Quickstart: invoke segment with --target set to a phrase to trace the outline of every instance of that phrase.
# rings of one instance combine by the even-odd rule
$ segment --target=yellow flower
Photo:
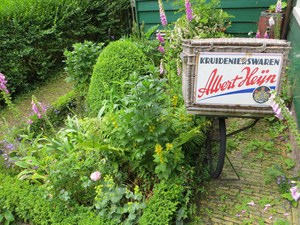
[[[166,145],[167,149],[167,151],[171,148],[173,147],[172,144],[167,143]]]
[[[113,124],[114,126],[116,123],[116,121],[114,121]]]
[[[119,128],[117,127],[119,126],[115,126],[115,129]]]
[[[115,117],[111,117],[111,120],[115,119],[113,118]]]

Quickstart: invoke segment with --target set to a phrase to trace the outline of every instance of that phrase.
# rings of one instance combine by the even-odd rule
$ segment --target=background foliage
[[[19,93],[23,93],[35,88],[47,79],[50,79],[49,75],[63,66],[63,53],[65,49],[69,49],[76,42],[82,42],[85,40],[89,40],[97,42],[108,42],[111,40],[119,38],[123,34],[127,33],[127,28],[129,0],[123,0],[118,1],[108,0],[103,0],[99,1],[93,0],[80,1],[76,0],[53,0],[49,1],[43,0],[17,0],[15,1],[2,1],[0,8],[0,72],[4,74],[7,78],[9,91],[14,95]]]

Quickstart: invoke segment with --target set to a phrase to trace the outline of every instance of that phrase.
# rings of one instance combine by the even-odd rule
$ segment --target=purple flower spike
[[[160,15],[162,26],[166,27],[165,26],[169,23],[167,23],[167,19],[165,14],[161,0],[158,0],[159,6]]]
[[[190,23],[191,22],[193,18],[193,14],[192,16],[193,10],[191,8],[191,3],[189,3],[189,0],[185,0],[185,5],[186,9],[187,19]]]
[[[162,43],[164,43],[164,40],[160,34],[159,32],[158,35],[158,40]]]
[[[160,46],[159,45],[159,50],[163,53],[164,52],[164,48]]]

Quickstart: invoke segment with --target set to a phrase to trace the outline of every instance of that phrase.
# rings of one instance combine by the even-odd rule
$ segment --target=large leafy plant
[[[67,79],[68,82],[72,81],[77,91],[82,91],[84,94],[88,89],[93,70],[93,67],[96,61],[102,50],[104,43],[95,44],[95,43],[88,41],[83,42],[85,43],[77,43],[73,44],[73,51],[65,51],[63,56],[67,57],[65,61],[67,65],[65,69],[69,76]]]

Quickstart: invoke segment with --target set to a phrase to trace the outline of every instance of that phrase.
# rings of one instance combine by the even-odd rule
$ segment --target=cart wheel
[[[207,136],[207,153],[208,163],[210,167],[210,174],[211,178],[218,178],[221,173],[223,168],[225,155],[226,147],[226,130],[225,119],[220,117],[218,122],[218,118],[213,118],[212,121],[212,129],[208,131]]]

